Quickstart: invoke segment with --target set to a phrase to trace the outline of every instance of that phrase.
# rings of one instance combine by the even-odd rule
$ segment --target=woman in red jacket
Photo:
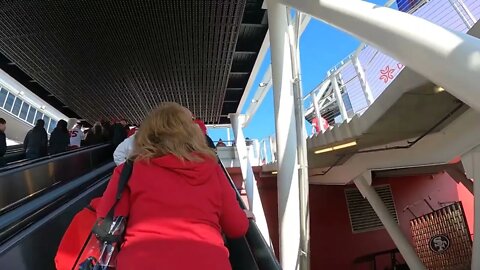
[[[234,191],[228,182],[212,151],[207,147],[204,136],[198,126],[192,120],[191,113],[185,108],[175,103],[164,103],[149,114],[136,134],[134,147],[135,161],[132,174],[122,198],[116,208],[116,215],[129,214],[124,243],[117,259],[117,270],[147,269],[152,270],[176,269],[174,270],[191,269],[220,270],[231,269],[228,250],[224,245],[222,232],[232,239],[244,236],[248,228],[248,219],[236,200]],[[98,211],[100,217],[104,217],[113,204],[122,166],[116,168],[100,203]]]

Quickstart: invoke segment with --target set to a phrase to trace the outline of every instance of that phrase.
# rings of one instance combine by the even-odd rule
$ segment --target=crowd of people
[[[126,120],[96,122],[90,129],[85,129],[81,122],[77,122],[70,130],[67,128],[68,124],[65,120],[59,120],[56,126],[52,132],[49,141],[45,128],[45,124],[42,119],[38,119],[34,128],[28,132],[25,138],[23,146],[24,147],[27,159],[33,159],[43,157],[49,154],[56,154],[64,152],[84,146],[88,146],[110,142],[116,146],[126,139],[131,132],[131,125],[127,125]]]
[[[114,161],[118,165],[124,162],[128,157],[131,151],[133,145],[135,132],[138,130],[138,125],[127,124],[126,120],[99,121],[94,123],[93,128],[85,129],[81,122],[76,122],[72,128],[68,129],[68,122],[62,119],[58,121],[49,138],[45,126],[44,120],[38,119],[34,127],[27,133],[23,143],[23,147],[27,159],[35,159],[64,152],[84,146],[89,146],[104,143],[112,143],[116,149],[114,153]],[[7,148],[5,131],[6,127],[6,121],[0,117],[0,166],[5,166],[4,157]],[[203,121],[194,117],[194,123],[196,123],[205,136],[208,147],[214,149],[218,147],[207,134],[207,129]]]
[[[76,122],[71,129],[68,129],[68,122],[62,119],[58,121],[56,126],[53,130],[49,138],[45,126],[45,121],[39,118],[32,129],[28,131],[24,139],[23,146],[25,153],[26,159],[35,159],[64,152],[84,146],[89,146],[104,143],[111,143],[117,146],[138,129],[135,125],[127,125],[126,120],[108,121],[96,122],[91,129],[84,128],[81,122]],[[5,161],[4,156],[7,149],[7,138],[5,133],[6,127],[6,120],[0,117],[0,167],[5,165]]]

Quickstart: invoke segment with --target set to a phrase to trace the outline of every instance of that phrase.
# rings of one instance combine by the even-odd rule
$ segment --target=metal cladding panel
[[[80,116],[92,122],[99,119],[124,118],[135,123],[140,123],[147,113],[161,101],[175,101],[187,107],[197,116],[212,124],[228,121],[224,113],[234,112],[239,104],[230,100],[224,105],[229,78],[242,20],[261,18],[264,11],[260,9],[261,1],[243,0],[230,0],[216,1],[212,0],[140,1],[120,0],[98,1],[75,1],[19,0],[15,1],[1,1],[0,6],[0,52],[30,77],[42,88],[54,95],[58,103],[63,104]],[[251,51],[250,62],[255,59],[266,32],[266,25],[259,27],[249,22],[241,28],[245,36],[242,44],[254,43],[245,48]],[[240,86],[233,77],[230,81],[244,90],[245,78],[240,78]],[[234,65],[247,66],[251,64],[239,62]],[[252,70],[247,68],[248,75]]]

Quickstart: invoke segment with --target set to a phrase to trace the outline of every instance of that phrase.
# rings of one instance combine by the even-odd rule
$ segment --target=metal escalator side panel
[[[65,231],[74,215],[88,204],[92,199],[101,195],[107,184],[109,177],[106,177],[96,183],[73,198],[66,198],[64,203],[51,212],[51,210],[39,220],[37,220],[4,243],[0,245],[0,261],[1,269],[29,270],[34,269],[55,269],[54,258],[59,244]]]
[[[48,212],[48,209],[53,207],[55,202],[63,200],[67,197],[80,192],[85,189],[88,189],[91,184],[101,178],[105,178],[105,175],[109,175],[115,166],[113,162],[111,162],[95,170],[75,179],[73,179],[64,185],[25,203],[15,209],[0,216],[0,244],[5,241],[24,227],[36,222],[43,213]]]
[[[247,232],[246,239],[248,243],[249,248],[255,259],[258,269],[263,270],[280,270],[281,267],[271,248],[269,246],[261,234],[256,224],[252,219],[249,223],[249,228]],[[223,164],[219,160],[219,163],[236,194],[237,200],[242,208],[242,209],[246,209],[246,206],[241,198],[240,194],[236,188],[232,179]]]
[[[91,171],[103,164],[111,161],[112,157],[112,150],[110,146],[106,145],[87,149],[59,156],[33,164],[0,173],[0,215],[11,210],[36,196],[38,196],[59,184],[66,183]]]

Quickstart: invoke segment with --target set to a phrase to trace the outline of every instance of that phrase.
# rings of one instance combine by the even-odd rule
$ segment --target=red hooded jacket
[[[116,209],[116,215],[129,214],[124,244],[118,256],[117,265],[117,270],[146,269],[174,269],[178,270],[189,269],[201,269],[218,270],[231,269],[228,251],[223,242],[222,232],[231,238],[237,238],[243,236],[248,228],[248,219],[236,200],[234,191],[228,182],[221,168],[213,158],[200,162],[183,161],[172,155],[168,155],[147,161],[136,162],[126,189]],[[99,217],[104,217],[113,204],[121,170],[123,165],[117,167],[103,196],[97,211]]]

